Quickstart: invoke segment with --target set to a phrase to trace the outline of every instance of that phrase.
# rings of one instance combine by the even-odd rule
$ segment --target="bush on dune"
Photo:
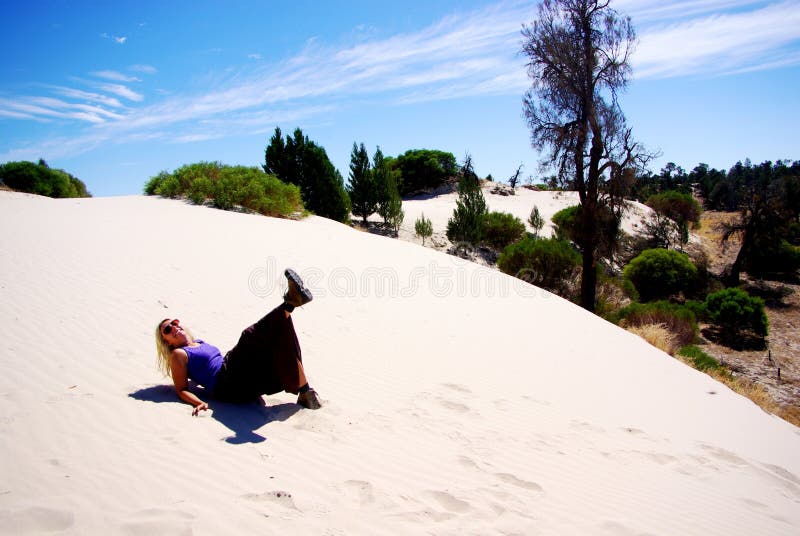
[[[226,166],[218,162],[201,162],[184,166],[171,173],[164,171],[153,177],[145,184],[144,191],[146,195],[158,195],[169,198],[186,197],[195,204],[203,204],[209,200],[213,206],[225,210],[231,210],[238,206],[265,215],[279,217],[287,217],[304,210],[299,187],[285,183],[255,167],[237,166]]]
[[[580,255],[569,242],[556,239],[540,239],[530,236],[505,248],[498,260],[498,268],[505,273],[516,277],[562,296],[568,297],[572,290],[577,270],[580,266],[581,260]]]
[[[759,337],[765,337],[768,333],[768,321],[764,308],[764,301],[760,298],[748,294],[744,291],[737,288],[729,288],[709,295],[704,305],[711,322],[719,328],[725,342],[737,341],[743,331],[750,331]]]
[[[691,262],[686,254],[671,250],[657,248],[644,251],[627,265],[623,270],[624,277],[632,282],[643,302],[666,298],[680,292],[687,292],[694,284],[697,277],[697,269]]]
[[[483,216],[482,227],[482,237],[483,241],[492,247],[501,250],[511,244],[520,240],[525,233],[525,226],[521,219],[509,213],[495,212],[489,212]]]
[[[675,336],[675,343],[678,347],[694,343],[698,333],[698,327],[694,312],[688,307],[664,301],[643,304],[634,302],[618,311],[608,319],[626,329],[633,327],[651,325],[662,325]]]
[[[36,164],[27,161],[9,162],[0,166],[0,183],[13,190],[50,197],[57,198],[91,197],[82,181],[63,170],[50,168],[43,159]]]

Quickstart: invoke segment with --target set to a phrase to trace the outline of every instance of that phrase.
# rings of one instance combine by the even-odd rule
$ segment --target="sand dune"
[[[497,183],[488,182],[483,184],[483,193],[489,210],[513,214],[525,223],[528,231],[534,231],[527,222],[533,209],[537,207],[545,222],[539,236],[550,237],[553,233],[552,217],[559,211],[570,206],[579,204],[578,192],[538,191],[520,187],[515,190],[515,195],[505,196],[491,193]],[[459,195],[455,192],[436,196],[424,196],[403,200],[404,219],[399,232],[399,238],[421,244],[421,239],[415,236],[415,222],[423,215],[432,222],[435,237],[443,250],[450,244],[445,235],[448,221],[452,216]],[[629,201],[621,226],[624,231],[632,235],[642,230],[644,221],[652,210],[648,207],[637,202]],[[375,213],[368,220],[376,222],[383,220]]]
[[[555,296],[494,271],[413,244],[371,235],[316,217],[299,222],[226,212],[158,198],[133,197],[57,200],[0,191],[0,361],[0,534],[525,534],[798,534],[800,523],[800,431],[704,375],[685,366],[636,337]],[[263,405],[210,404],[212,410],[196,419],[156,371],[152,330],[163,317],[179,317],[197,335],[227,351],[243,329],[277,304],[283,291],[282,269],[295,266],[317,297],[294,315],[310,379],[326,403],[320,411],[301,410],[289,393],[264,397]]]

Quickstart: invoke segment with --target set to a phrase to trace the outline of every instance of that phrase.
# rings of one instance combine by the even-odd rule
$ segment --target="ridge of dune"
[[[59,200],[0,191],[0,363],[0,534],[232,534],[304,532],[314,534],[796,534],[800,527],[800,430],[628,333],[555,296],[503,274],[417,245],[367,234],[321,218],[292,221],[221,211],[173,200],[138,196]],[[320,411],[301,410],[289,393],[264,396],[264,404],[234,405],[210,401],[211,411],[196,419],[156,371],[153,332],[160,319],[177,316],[198,336],[227,351],[242,330],[280,302],[283,267],[294,266],[315,294],[315,300],[293,314],[309,378],[326,403]]]

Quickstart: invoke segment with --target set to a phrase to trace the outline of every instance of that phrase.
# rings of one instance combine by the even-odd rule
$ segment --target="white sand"
[[[0,534],[209,534],[397,535],[402,534],[797,535],[800,531],[800,431],[631,335],[563,300],[501,274],[416,245],[363,233],[317,217],[298,222],[225,212],[163,199],[139,197],[55,200],[0,191],[0,361]],[[300,410],[289,393],[264,397],[266,406],[211,403],[212,410],[196,419],[155,370],[153,331],[161,318],[178,316],[199,336],[227,351],[244,328],[280,302],[282,268],[293,265],[312,287],[317,299],[294,314],[309,377],[327,404],[319,411]]]

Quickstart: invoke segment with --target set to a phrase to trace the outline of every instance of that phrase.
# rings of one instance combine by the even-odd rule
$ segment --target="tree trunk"
[[[593,253],[584,252],[582,256],[583,260],[582,266],[581,285],[581,291],[580,304],[585,310],[595,313],[596,286],[597,280],[597,272]]]

